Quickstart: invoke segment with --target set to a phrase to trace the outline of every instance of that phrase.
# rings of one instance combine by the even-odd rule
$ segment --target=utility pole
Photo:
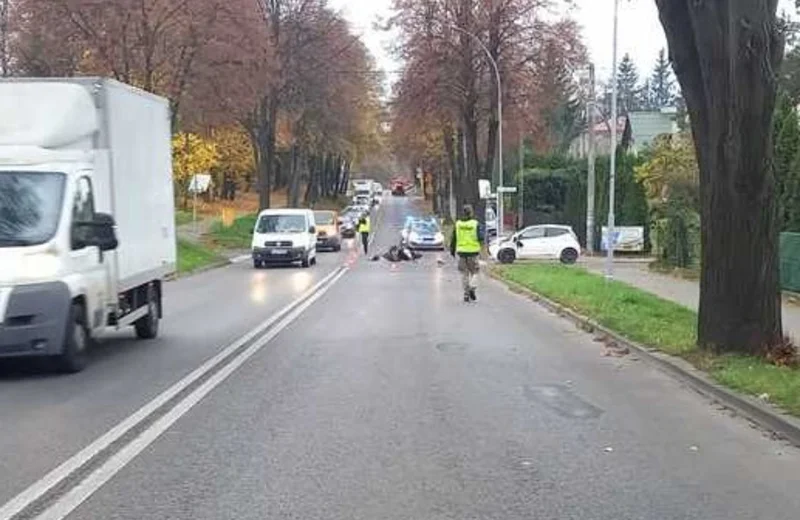
[[[0,0],[0,77],[8,77],[10,74],[9,53],[8,44],[10,0]]]
[[[606,248],[607,250],[605,275],[607,279],[613,279],[613,266],[615,239],[615,195],[616,173],[616,158],[618,119],[618,102],[617,97],[618,93],[617,76],[618,32],[618,18],[619,0],[614,0],[613,44],[612,63],[612,91],[611,138],[609,186],[609,201]]]
[[[519,186],[518,193],[518,214],[517,225],[518,229],[522,229],[524,225],[524,135],[521,131],[520,135],[519,148],[519,175],[518,182]]]
[[[587,209],[586,232],[586,249],[590,254],[594,254],[595,250],[594,232],[595,226],[595,201],[596,179],[595,115],[596,105],[596,94],[595,71],[594,64],[589,64],[589,98],[587,103],[588,129],[588,168],[587,191]]]

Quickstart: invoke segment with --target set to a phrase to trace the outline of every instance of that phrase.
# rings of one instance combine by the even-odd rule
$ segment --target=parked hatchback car
[[[489,251],[492,257],[500,263],[509,264],[518,259],[556,259],[565,264],[574,264],[580,256],[580,247],[578,239],[572,228],[565,225],[536,225],[524,229],[501,241],[493,242],[489,247]]]

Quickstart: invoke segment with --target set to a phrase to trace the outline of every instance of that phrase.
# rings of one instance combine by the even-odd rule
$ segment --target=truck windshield
[[[306,217],[302,215],[265,215],[260,218],[256,232],[263,234],[268,233],[302,233],[307,231],[306,221]]]
[[[0,247],[9,247],[35,245],[47,242],[54,236],[57,230],[62,205],[65,177],[62,173],[24,172],[5,172],[0,172]]]

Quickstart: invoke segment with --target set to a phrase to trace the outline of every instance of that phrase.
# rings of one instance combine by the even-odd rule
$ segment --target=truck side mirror
[[[310,226],[308,232],[311,234],[315,234],[316,232],[316,227],[314,226]]]
[[[96,246],[102,251],[109,251],[117,249],[118,245],[118,241],[115,230],[116,225],[114,219],[111,215],[103,213],[96,213],[93,221],[89,222],[78,222],[74,225],[84,227],[87,231],[83,241],[86,246]]]

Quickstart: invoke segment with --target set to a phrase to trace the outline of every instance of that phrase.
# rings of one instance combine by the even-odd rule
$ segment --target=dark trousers
[[[360,234],[363,247],[365,255],[368,254],[369,238],[369,233],[363,232],[361,233]]]

